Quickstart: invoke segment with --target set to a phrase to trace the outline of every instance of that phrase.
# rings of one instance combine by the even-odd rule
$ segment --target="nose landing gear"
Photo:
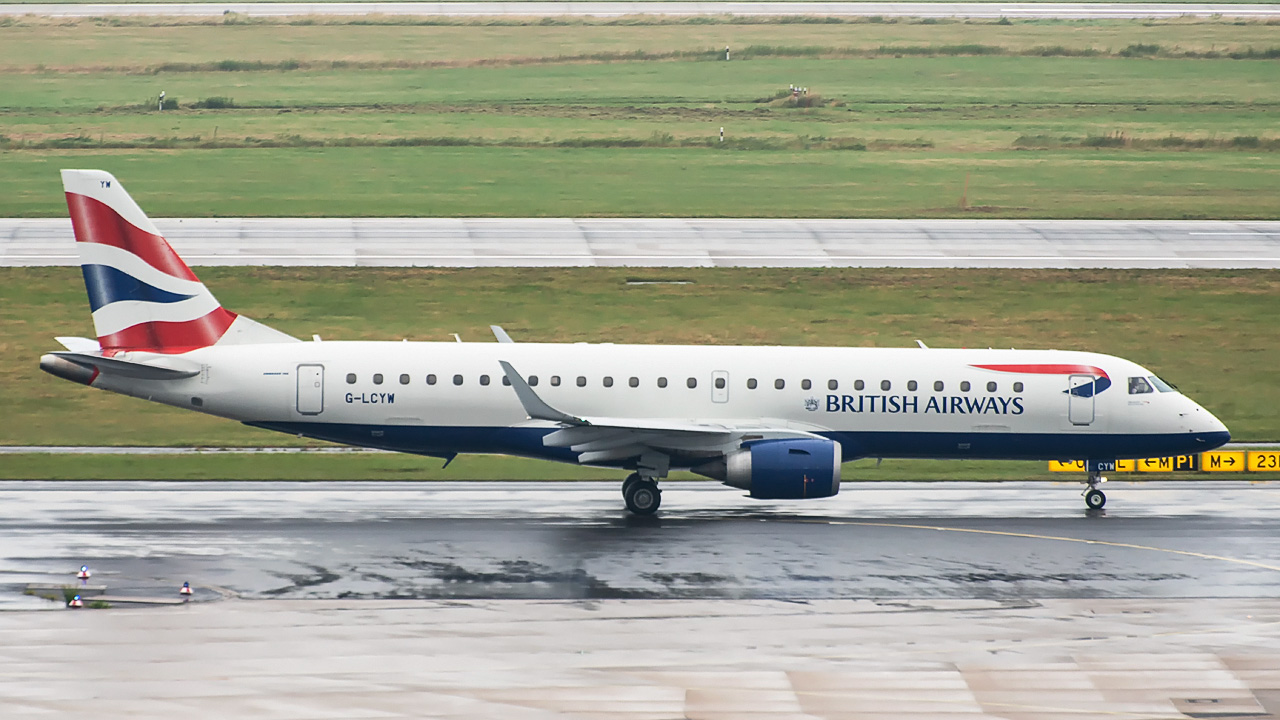
[[[1090,472],[1087,482],[1088,488],[1083,494],[1085,499],[1086,506],[1092,510],[1100,510],[1106,505],[1106,495],[1097,487],[1102,483],[1106,482],[1106,478],[1097,472]]]

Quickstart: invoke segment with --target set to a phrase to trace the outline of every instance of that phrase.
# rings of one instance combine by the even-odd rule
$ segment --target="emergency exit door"
[[[714,371],[712,374],[712,400],[716,403],[727,403],[729,390],[728,387],[728,372],[724,371]]]
[[[322,365],[314,364],[307,364],[297,366],[297,383],[296,404],[297,410],[300,414],[311,415],[319,415],[323,410],[323,381],[324,369]]]
[[[1093,376],[1087,375],[1070,375],[1068,384],[1069,420],[1072,425],[1080,426],[1089,425],[1094,421],[1095,413],[1095,380]]]

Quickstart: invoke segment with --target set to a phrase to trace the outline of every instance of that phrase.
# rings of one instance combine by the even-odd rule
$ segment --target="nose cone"
[[[1199,411],[1191,415],[1191,430],[1197,442],[1202,445],[1202,450],[1210,450],[1221,446],[1230,441],[1231,437],[1229,430],[1216,416],[1197,405],[1195,410]]]

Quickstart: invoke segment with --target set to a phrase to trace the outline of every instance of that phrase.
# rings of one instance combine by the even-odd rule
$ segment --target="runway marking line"
[[[887,523],[852,521],[824,521],[828,524],[927,530],[943,532],[954,532],[1058,541],[1160,552],[1245,565],[1273,571],[1280,572],[1280,566],[1242,559],[1196,552],[1135,544],[1061,536],[1054,536],[1016,532],[947,527],[901,523]]]

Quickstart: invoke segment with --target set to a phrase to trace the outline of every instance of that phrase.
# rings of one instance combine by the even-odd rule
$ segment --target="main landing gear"
[[[1102,483],[1106,482],[1106,478],[1101,475],[1101,473],[1091,472],[1087,481],[1088,489],[1083,493],[1087,507],[1092,510],[1100,510],[1106,505],[1106,495],[1097,487]]]
[[[657,511],[661,503],[661,493],[655,480],[633,473],[624,480],[622,487],[622,493],[629,511],[638,515],[652,515]]]

